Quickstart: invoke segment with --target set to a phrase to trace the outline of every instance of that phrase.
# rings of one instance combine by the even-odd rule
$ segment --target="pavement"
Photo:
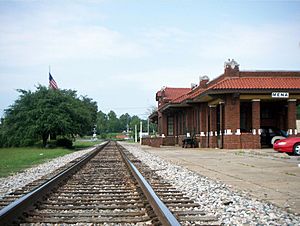
[[[140,146],[143,150],[161,157],[161,158],[182,166],[201,175],[206,176],[214,180],[222,181],[224,183],[230,185],[235,189],[245,191],[249,193],[260,200],[264,200],[282,208],[291,213],[300,215],[300,156],[289,156],[284,153],[279,153],[271,149],[261,149],[249,150],[241,149],[237,150],[215,149],[186,148],[176,147],[168,147],[154,148],[147,146]]]

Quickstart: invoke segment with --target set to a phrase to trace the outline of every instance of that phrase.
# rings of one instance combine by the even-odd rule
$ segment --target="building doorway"
[[[262,101],[261,104],[261,110],[260,114],[261,122],[261,146],[264,147],[273,147],[274,137],[282,138],[287,136],[288,110],[287,101]]]

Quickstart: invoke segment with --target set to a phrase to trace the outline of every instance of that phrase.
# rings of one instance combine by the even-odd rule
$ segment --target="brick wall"
[[[181,146],[182,146],[183,142],[182,143],[183,139],[187,136],[183,135],[179,135],[178,138],[178,145]]]
[[[240,129],[240,100],[238,94],[227,94],[226,97],[224,107],[224,130],[226,130],[226,134],[224,134],[224,148],[234,149],[235,148],[241,148],[241,142],[240,135],[236,134],[238,129]]]
[[[140,144],[145,145],[151,146],[151,138],[142,138],[142,143]]]
[[[207,130],[207,125],[208,121],[207,116],[208,107],[206,103],[204,103],[200,105],[200,135],[202,131],[202,133],[206,134]],[[200,147],[202,148],[206,148],[208,145],[207,141],[207,137],[205,136],[201,136],[199,137]]]
[[[296,128],[296,101],[292,100],[289,100],[288,103],[288,130],[292,130],[292,134],[291,132],[290,135],[295,135],[294,132],[294,131]]]
[[[171,137],[166,137],[162,138],[163,140],[162,141],[162,145],[165,146],[174,146],[175,144],[175,137],[173,137],[169,136]]]
[[[252,133],[244,133],[240,135],[241,143],[241,148],[244,149],[259,149],[261,148],[260,141],[260,137],[257,133],[257,135],[253,135]]]
[[[211,106],[209,107],[210,113],[210,129],[209,146],[210,148],[214,148],[218,147],[217,142],[217,136],[216,138],[215,133],[217,129],[217,111],[216,106]]]
[[[142,138],[142,145],[147,145],[153,147],[160,147],[162,144],[162,139],[164,138],[160,137],[149,138],[151,137],[147,138],[149,137],[145,138]]]
[[[225,135],[224,138],[223,148],[226,149],[240,149],[241,147],[241,136],[233,135]]]
[[[224,108],[224,126],[225,128],[223,129],[229,129],[233,132],[240,128],[240,100],[237,94],[227,94],[226,97]]]
[[[259,128],[260,128],[261,121],[260,116],[260,100],[252,100],[252,129],[255,129],[257,134]]]
[[[165,134],[163,135],[167,136],[167,115],[163,113],[162,114],[162,121],[161,134]]]
[[[205,136],[201,136],[197,139],[200,141],[198,141],[200,144],[200,148],[206,148],[207,146],[207,137]]]

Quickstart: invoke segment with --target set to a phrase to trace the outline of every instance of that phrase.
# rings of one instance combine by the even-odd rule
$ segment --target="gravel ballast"
[[[91,147],[93,148],[90,148],[79,151],[60,157],[54,159],[47,162],[25,170],[22,172],[18,173],[14,175],[3,178],[0,178],[0,199],[6,195],[42,177],[50,173],[72,161],[80,157],[94,149],[96,147]]]
[[[229,225],[300,225],[300,217],[290,213],[274,205],[257,199],[244,192],[235,190],[230,186],[218,181],[213,180],[186,169],[180,166],[172,164],[154,155],[144,151],[138,145],[121,142],[121,144],[129,151],[152,169],[156,171],[158,175],[162,177],[172,184],[178,189],[186,194],[202,206],[202,210],[208,213],[211,213],[217,217],[222,224]]]
[[[129,151],[165,179],[181,191],[201,205],[203,211],[212,214],[218,218],[222,224],[229,225],[300,225],[300,217],[287,212],[269,203],[257,199],[244,192],[234,190],[231,186],[225,184],[200,175],[177,165],[173,164],[143,150],[136,144],[120,143]],[[55,159],[48,162],[26,170],[23,172],[4,178],[0,178],[0,199],[7,194],[12,192],[54,171],[77,158],[91,151],[93,148],[75,152]]]

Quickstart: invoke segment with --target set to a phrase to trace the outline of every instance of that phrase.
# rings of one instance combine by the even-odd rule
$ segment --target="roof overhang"
[[[208,90],[202,93],[198,96],[193,99],[188,101],[187,103],[207,102],[209,102],[213,100],[214,99],[219,98],[224,94],[228,94],[235,93],[253,95],[270,94],[273,92],[287,92],[291,94],[289,98],[294,98],[299,99],[300,95],[300,89],[217,89],[215,90]],[[271,98],[271,95],[268,96]]]
[[[165,105],[161,108],[158,110],[161,112],[165,112],[163,111],[170,110],[176,108],[181,108],[192,107],[187,103],[183,102],[181,103],[170,103]]]
[[[155,111],[149,115],[148,118],[151,119],[159,117],[158,116],[158,111]]]
[[[180,103],[169,103],[165,105],[161,108],[158,110],[161,112],[168,111],[177,110],[181,108],[192,107],[194,103],[195,104],[200,103],[216,103],[222,101],[223,101],[223,95],[226,94],[239,94],[240,98],[244,100],[249,99],[257,99],[257,98],[266,100],[269,99],[273,99],[271,95],[272,92],[286,92],[290,93],[289,98],[296,99],[300,100],[300,89],[208,89],[192,99],[187,99],[183,101]]]

